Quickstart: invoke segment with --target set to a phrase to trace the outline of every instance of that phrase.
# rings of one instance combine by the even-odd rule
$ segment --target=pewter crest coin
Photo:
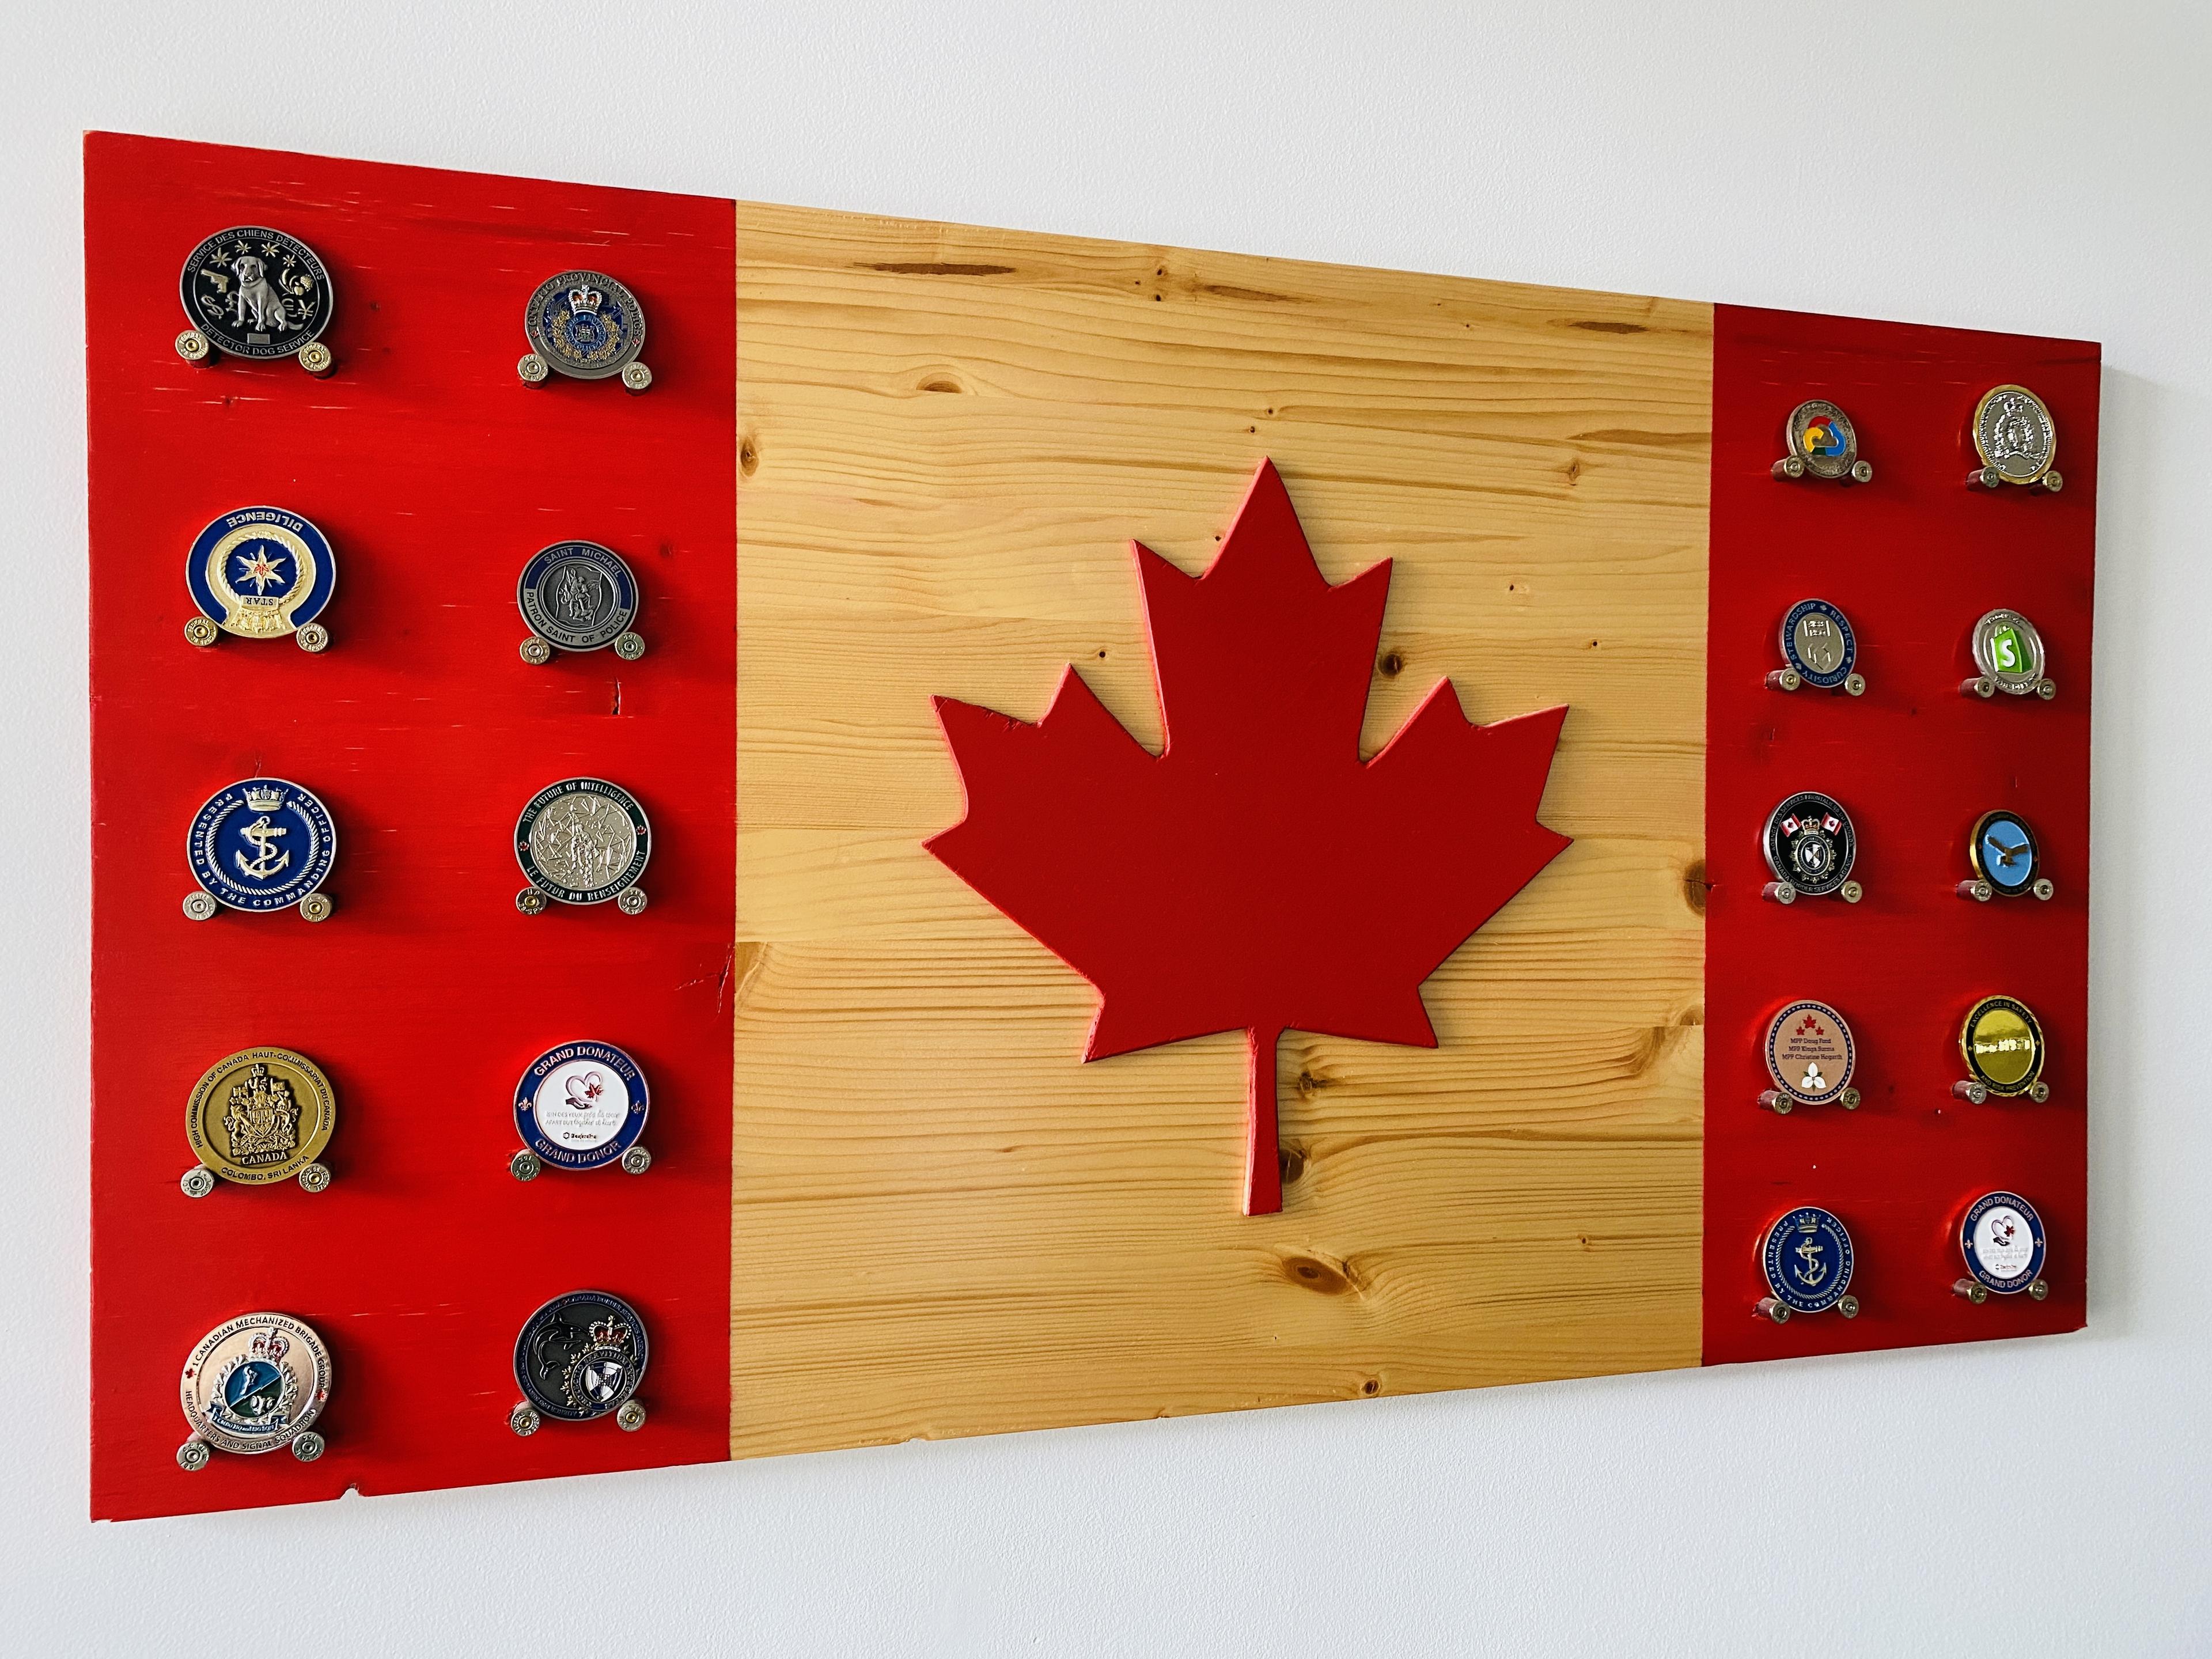
[[[1970,834],[1968,851],[1972,869],[2000,896],[2018,896],[2035,889],[2039,872],[2039,846],[2033,830],[2022,817],[2008,811],[1998,810],[1983,813]]]
[[[2039,1213],[2027,1200],[2013,1193],[1997,1190],[1981,1196],[1967,1209],[1960,1224],[1960,1243],[1967,1267],[1974,1279],[2000,1296],[2027,1291],[2039,1279],[2046,1255],[2046,1237]]]
[[[1855,1047],[1849,1026],[1835,1008],[1817,1000],[1802,1000],[1786,1006],[1771,1018],[1762,1046],[1768,1073],[1777,1090],[1798,1103],[1818,1104],[1842,1099],[1849,1088],[1855,1067]]]
[[[326,1404],[332,1380],[329,1353],[316,1332],[304,1322],[281,1313],[259,1312],[232,1319],[208,1334],[194,1348],[181,1373],[180,1404],[195,1440],[217,1449],[243,1455],[264,1454],[300,1442]],[[319,1437],[313,1437],[313,1446],[301,1445],[299,1454],[308,1458],[320,1451]]]
[[[2045,651],[2039,631],[2022,614],[2000,607],[1986,613],[1976,622],[1972,638],[1972,657],[1979,671],[2002,690],[2013,695],[2026,695],[2037,691],[2045,680]]]
[[[1837,404],[1824,399],[1811,399],[1799,404],[1789,416],[1786,431],[1789,454],[1801,460],[1808,472],[1819,478],[1839,479],[1852,476],[1857,456],[1856,432],[1849,418]]]
[[[316,254],[298,239],[264,227],[240,227],[222,231],[203,241],[186,260],[180,278],[180,298],[191,325],[220,350],[242,358],[268,360],[292,356],[317,339],[329,324],[335,296],[330,275]]]
[[[1784,799],[1771,814],[1763,833],[1763,848],[1767,863],[1777,881],[1790,884],[1800,896],[1823,896],[1843,889],[1856,858],[1855,829],[1840,802],[1818,792],[1801,792]]]
[[[559,902],[575,905],[600,903],[635,888],[651,856],[650,825],[641,806],[627,791],[602,779],[574,776],[547,786],[531,799],[518,820],[514,838],[517,859],[532,889]]]
[[[553,371],[574,378],[595,380],[618,374],[638,356],[644,342],[647,325],[641,307],[627,286],[602,273],[573,269],[543,282],[531,297],[526,313],[526,329],[533,352]]]
[[[2003,482],[2016,484],[2033,483],[2051,469],[2056,452],[2056,425],[2047,406],[2035,393],[2021,386],[2007,384],[1990,388],[1978,401],[1972,421],[1973,444],[1985,468],[1993,470]]]
[[[638,589],[627,563],[610,549],[589,541],[565,541],[544,548],[528,562],[518,582],[517,603],[533,635],[563,651],[589,652],[613,644],[631,629],[639,608]]]
[[[187,1100],[187,1139],[204,1168],[227,1181],[250,1186],[270,1184],[301,1175],[325,1149],[335,1127],[335,1092],[326,1075],[307,1057],[287,1048],[261,1047],[239,1051],[216,1062],[196,1083]]]
[[[1854,1270],[1854,1252],[1849,1233],[1838,1216],[1818,1206],[1802,1206],[1777,1219],[1766,1235],[1760,1255],[1765,1276],[1772,1297],[1796,1314],[1814,1314],[1836,1307],[1846,1296]]]
[[[187,557],[186,576],[189,591],[200,614],[222,631],[239,637],[261,639],[295,635],[316,620],[334,595],[337,566],[331,544],[319,529],[300,515],[274,507],[251,507],[225,514],[209,524],[196,538]]]
[[[1978,1000],[1965,1017],[1960,1039],[1961,1054],[1973,1079],[1985,1085],[1990,1093],[2009,1097],[2034,1094],[2047,1056],[2045,1039],[2039,1021],[2025,1004],[2008,996],[1990,996]]]
[[[610,1043],[584,1041],[559,1045],[538,1056],[523,1073],[514,1098],[516,1125],[526,1146],[546,1166],[574,1170],[593,1170],[620,1163],[643,1131],[649,1108],[648,1087],[641,1069],[625,1051]]]
[[[527,1402],[546,1418],[571,1422],[588,1421],[618,1411],[635,1393],[649,1360],[645,1326],[634,1307],[606,1292],[584,1290],[554,1297],[530,1316],[518,1337],[514,1355],[514,1375]]]
[[[267,912],[297,905],[313,897],[334,864],[337,841],[334,824],[325,805],[310,792],[284,779],[258,778],[241,781],[217,792],[198,810],[188,836],[188,860],[192,874],[204,893],[223,906],[241,911]]]
[[[1844,686],[1853,675],[1856,656],[1856,639],[1850,623],[1839,608],[1821,599],[1799,600],[1786,614],[1780,629],[1780,647],[1787,665],[1796,672],[1806,684],[1827,690]]]

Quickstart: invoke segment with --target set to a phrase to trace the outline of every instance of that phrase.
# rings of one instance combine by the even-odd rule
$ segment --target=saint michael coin
[[[538,1425],[525,1412],[561,1421],[586,1422],[614,1413],[623,1428],[635,1428],[644,1421],[643,1407],[632,1401],[649,1360],[646,1326],[634,1308],[620,1298],[601,1291],[583,1289],[553,1298],[532,1315],[519,1334],[514,1352],[514,1374],[526,1401],[511,1420],[520,1432],[529,1433]]]
[[[632,629],[640,606],[637,585],[627,563],[609,548],[589,541],[566,541],[544,547],[528,562],[517,584],[517,603],[532,636],[521,647],[525,660],[541,664],[550,659],[552,651],[591,652],[611,645],[624,660],[635,660],[644,653],[644,640]]]
[[[331,321],[335,294],[329,273],[315,252],[298,239],[266,227],[235,227],[204,240],[186,259],[179,281],[180,299],[191,327],[176,343],[179,356],[200,363],[216,352],[256,361],[296,356],[310,374],[325,374],[333,366],[330,351],[319,339]]]
[[[638,300],[625,285],[604,273],[573,269],[548,278],[532,293],[525,313],[526,331],[532,349],[517,367],[526,384],[544,385],[550,373],[591,381],[619,375],[626,391],[642,393],[652,383],[651,371],[637,359],[646,336],[646,318]]]
[[[1794,1103],[1817,1104],[1836,1102],[1856,1107],[1860,1092],[1850,1085],[1855,1066],[1855,1047],[1850,1030],[1840,1013],[1828,1004],[1802,999],[1782,1008],[1769,1023],[1762,1051],[1769,1076],[1779,1095]]]
[[[331,913],[331,900],[318,890],[333,866],[337,844],[335,828],[326,807],[312,793],[284,779],[257,778],[240,781],[216,793],[198,811],[188,835],[188,861],[200,890],[185,899],[185,913],[196,921],[212,917],[217,905],[247,912],[269,912],[297,905],[305,919],[321,921]]]
[[[1832,798],[1816,792],[1800,792],[1784,799],[1771,813],[1763,834],[1763,851],[1775,879],[1805,896],[1822,896],[1856,887],[1848,880],[1856,857],[1856,831],[1844,807]]]
[[[2062,486],[2061,477],[2053,469],[2057,441],[2055,422],[2046,404],[2038,395],[2021,385],[2005,384],[1990,388],[1978,400],[1972,419],[1972,441],[1983,466],[1978,480],[1990,488],[2039,483],[2054,491]]]
[[[327,1403],[332,1380],[330,1356],[318,1334],[303,1322],[279,1313],[258,1312],[233,1319],[210,1331],[191,1352],[180,1379],[180,1403],[192,1435],[178,1451],[178,1462],[189,1472],[205,1466],[210,1449],[243,1455],[259,1455],[289,1446],[303,1462],[321,1455],[325,1442],[310,1428]]]
[[[624,914],[635,915],[645,908],[646,894],[635,884],[651,857],[651,828],[642,807],[626,790],[600,778],[573,777],[550,784],[533,796],[517,820],[514,842],[518,861],[531,885],[517,896],[518,908],[531,915],[543,910],[548,899],[565,905],[590,905],[614,899]]]
[[[2000,607],[1986,613],[1976,622],[1972,637],[1972,657],[1980,673],[2008,695],[2023,696],[2033,693],[2048,697],[2050,682],[2046,679],[2045,644],[2034,625],[2020,612]]]
[[[2039,1100],[2047,1097],[2049,1089],[2039,1081],[2047,1056],[2045,1036],[2038,1019],[2023,1002],[2002,995],[1985,997],[1972,1006],[1962,1024],[1959,1047],[1972,1079],[1995,1095],[2010,1097],[2028,1096]]]
[[[1816,1314],[1834,1308],[1849,1318],[1856,1313],[1857,1303],[1847,1294],[1855,1267],[1851,1239],[1840,1218],[1818,1206],[1802,1206],[1791,1211],[1773,1223],[1764,1240],[1760,1257],[1766,1283],[1773,1299],[1791,1314]]]
[[[1820,690],[1844,690],[1855,696],[1863,694],[1865,681],[1856,671],[1856,640],[1850,622],[1839,608],[1824,599],[1807,599],[1791,606],[1781,625],[1779,644],[1786,665],[1806,684]]]
[[[1972,872],[1998,896],[2018,896],[2033,891],[2039,898],[2049,898],[2054,890],[2051,882],[2040,874],[2039,842],[2026,820],[2010,811],[1996,810],[1984,813],[1969,833],[1968,849]]]
[[[2046,1237],[2039,1212],[2027,1200],[2011,1192],[1997,1191],[1984,1194],[1967,1208],[1960,1224],[1960,1243],[1967,1268],[1975,1279],[1997,1295],[2012,1295],[2033,1290],[2039,1282],[2046,1255]]]
[[[336,1096],[328,1078],[314,1062],[293,1050],[260,1046],[234,1053],[214,1063],[193,1086],[187,1101],[185,1133],[199,1164],[184,1177],[184,1189],[193,1197],[206,1196],[216,1177],[243,1185],[261,1187],[294,1177],[309,1192],[326,1188],[330,1172],[316,1161],[335,1130]]]
[[[538,1057],[523,1073],[514,1094],[516,1126],[533,1164],[526,1167],[532,1176],[539,1167],[587,1171],[618,1163],[633,1172],[641,1172],[648,1163],[637,1142],[648,1116],[649,1091],[643,1071],[624,1050],[600,1041],[580,1041],[558,1045]]]
[[[334,594],[337,572],[331,545],[319,528],[299,515],[275,507],[252,507],[222,514],[200,532],[187,556],[187,586],[199,615],[185,625],[186,638],[198,646],[213,645],[222,633],[248,639],[293,638],[305,650],[319,652],[329,644],[328,632],[317,620]]]
[[[1808,475],[1821,479],[1869,483],[1874,473],[1871,465],[1859,458],[1856,430],[1848,416],[1834,402],[1811,398],[1793,409],[1785,425],[1786,455],[1773,469],[1777,477],[1793,478]]]

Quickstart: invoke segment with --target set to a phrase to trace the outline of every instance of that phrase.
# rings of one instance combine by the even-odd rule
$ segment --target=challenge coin
[[[320,1191],[329,1184],[330,1172],[317,1160],[335,1127],[335,1093],[326,1075],[307,1057],[289,1049],[258,1046],[228,1055],[204,1072],[188,1096],[185,1133],[199,1163],[183,1180],[185,1192],[197,1198],[212,1190],[216,1177],[246,1186],[269,1185],[295,1176],[307,1191]]]
[[[1777,477],[1795,477],[1808,475],[1821,479],[1870,482],[1872,465],[1860,459],[1855,428],[1848,416],[1834,403],[1823,399],[1812,399],[1800,404],[1791,411],[1785,426],[1786,455],[1773,470]]]
[[[2011,1192],[1997,1191],[1984,1194],[1967,1208],[1960,1224],[1960,1245],[1972,1277],[1996,1294],[2010,1295],[2029,1291],[2039,1282],[2046,1255],[2046,1237],[2039,1213],[2027,1200]]]
[[[1777,1091],[1788,1102],[1812,1105],[1839,1101],[1847,1106],[1856,1106],[1859,1092],[1850,1085],[1855,1066],[1855,1047],[1850,1028],[1837,1009],[1818,1000],[1801,1000],[1789,1004],[1775,1015],[1767,1028],[1763,1051],[1768,1073]]]
[[[1968,852],[1973,872],[1997,896],[2018,896],[2033,891],[2039,898],[2049,898],[2054,890],[2051,882],[2040,875],[2039,843],[2031,828],[2020,815],[2003,809],[1984,813],[1974,825],[1969,837]]]
[[[1762,836],[1765,860],[1777,881],[1807,896],[1824,896],[1845,889],[1856,854],[1855,829],[1843,806],[1832,798],[1816,792],[1801,792],[1784,799],[1771,813]]]
[[[2047,1088],[2039,1083],[2046,1056],[2046,1042],[2039,1023],[2025,1004],[2008,996],[1990,996],[1978,1000],[1968,1012],[1960,1028],[1960,1048],[1972,1077],[1992,1094],[2009,1097],[2032,1096],[2039,1100],[2047,1096]]]
[[[332,908],[330,899],[318,890],[333,866],[337,843],[334,824],[325,807],[312,793],[284,779],[255,778],[235,783],[216,793],[198,811],[188,836],[188,862],[201,890],[185,900],[185,913],[194,920],[207,920],[220,906],[246,912],[274,911],[296,905],[307,921],[326,920]]]
[[[644,1421],[644,1409],[632,1401],[649,1360],[646,1328],[635,1309],[620,1298],[601,1291],[583,1289],[553,1298],[531,1316],[517,1339],[514,1370],[526,1402],[509,1420],[520,1433],[533,1431],[538,1417],[582,1423],[615,1413],[623,1428],[635,1428]]]
[[[627,286],[603,273],[574,269],[546,279],[532,295],[526,313],[526,330],[532,349],[517,367],[526,384],[544,385],[549,372],[591,381],[619,375],[626,390],[641,393],[651,385],[651,371],[637,359],[645,340],[646,321],[641,306]]]
[[[553,650],[589,653],[611,645],[619,657],[634,661],[644,653],[644,641],[632,629],[639,607],[638,587],[626,562],[610,549],[589,541],[565,541],[544,548],[528,562],[518,582],[517,603],[532,636],[521,647],[526,661],[549,662]]]
[[[310,1430],[329,1398],[331,1382],[331,1358],[320,1338],[307,1323],[283,1314],[259,1311],[231,1320],[210,1331],[194,1348],[182,1371],[179,1400],[192,1435],[178,1451],[178,1462],[188,1471],[205,1467],[210,1449],[243,1455],[258,1455],[289,1446],[301,1461],[313,1461],[325,1450],[323,1437]]]
[[[1821,599],[1807,599],[1791,606],[1781,625],[1779,644],[1786,665],[1804,684],[1822,690],[1843,689],[1856,696],[1863,693],[1865,682],[1856,672],[1856,647],[1855,635],[1848,619],[1838,607]]]
[[[2037,693],[2049,697],[2044,643],[2033,624],[2016,611],[2002,608],[1990,611],[1977,621],[1972,636],[1972,656],[1979,672],[1998,689],[2014,696]]]
[[[1846,1228],[1836,1215],[1818,1206],[1801,1206],[1776,1220],[1765,1236],[1760,1256],[1765,1277],[1772,1298],[1791,1314],[1815,1314],[1836,1308],[1848,1317],[1856,1314],[1856,1302],[1847,1295],[1854,1268],[1853,1246]]]
[[[180,299],[191,327],[177,341],[177,350],[190,362],[206,362],[212,350],[255,361],[295,356],[312,374],[325,374],[332,366],[331,353],[319,340],[331,319],[335,295],[329,272],[312,249],[294,237],[266,227],[235,227],[207,238],[188,257],[180,276]]]
[[[1978,481],[1991,488],[2041,483],[2053,491],[2061,487],[2060,476],[2052,471],[2057,441],[2054,420],[2043,399],[2022,386],[2006,384],[1990,388],[1978,400],[1972,419],[1972,439],[1983,467]]]
[[[514,836],[516,857],[531,885],[517,896],[517,904],[526,915],[542,912],[548,900],[570,905],[590,905],[614,899],[624,914],[635,915],[645,908],[646,895],[636,884],[651,856],[650,826],[642,808],[629,793],[600,778],[573,777],[549,785],[532,798],[518,819]]]
[[[618,1163],[635,1174],[647,1166],[644,1148],[636,1145],[650,1109],[648,1087],[641,1069],[623,1049],[605,1042],[583,1041],[559,1045],[538,1057],[523,1073],[514,1096],[515,1121],[526,1152],[518,1156],[517,1174],[529,1179],[542,1167],[587,1171]]]
[[[328,646],[328,631],[316,621],[335,592],[337,567],[331,544],[318,527],[299,515],[271,507],[252,507],[222,514],[201,531],[187,556],[187,587],[200,614],[185,626],[186,639],[199,646],[213,645],[221,632],[252,640],[292,636],[302,648],[315,653]]]

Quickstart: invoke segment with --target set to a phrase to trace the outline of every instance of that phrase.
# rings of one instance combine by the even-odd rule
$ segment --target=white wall
[[[0,1005],[5,1286],[0,1289],[0,1646],[28,1652],[262,1653],[285,1633],[328,1651],[1392,1653],[1787,1652],[2105,1654],[2212,1652],[2212,1128],[2208,1061],[2212,417],[2212,27],[2202,6],[1771,5],[1669,19],[1658,3],[1567,0],[1478,21],[1451,10],[1049,1],[1000,9],[467,3],[350,7],[334,22],[305,8],[22,3],[0,37],[7,256],[0,261],[0,514],[9,642],[0,648]],[[2098,643],[2091,1325],[2071,1339],[1333,1406],[126,1526],[86,1522],[85,749],[78,130],[96,126],[399,161],[1403,267],[2101,338],[2106,346]]]

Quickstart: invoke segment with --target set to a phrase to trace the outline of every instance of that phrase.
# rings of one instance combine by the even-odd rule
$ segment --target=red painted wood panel
[[[1704,1353],[1714,1362],[2069,1330],[2085,1322],[2089,699],[2100,351],[2091,344],[1721,307],[1716,312],[1708,704],[1708,916]],[[1755,1254],[1771,1221],[1801,1203],[1834,1210],[1853,1234],[1863,1316],[1801,1317],[1780,1328],[1753,1315],[1764,1285]],[[1860,1048],[1861,1110],[1803,1107],[1784,1118],[1759,1109],[1761,1036],[1773,1011],[1797,996],[1831,1001],[1850,1019]],[[1864,901],[1764,902],[1760,830],[1774,804],[1802,787],[1836,795],[1856,823]],[[1953,1296],[1958,1216],[1976,1195],[2002,1187],[2027,1195],[2045,1218],[2051,1299],[1996,1298],[1978,1308]],[[2015,994],[2038,1012],[2050,1042],[2051,1100],[1970,1105],[1947,1092],[1963,1072],[1955,1037],[1967,1006],[1989,994]],[[1970,417],[1981,392],[2007,380],[2035,389],[2053,410],[2064,489],[1969,490]],[[1853,623],[1869,689],[1863,699],[1766,689],[1784,610],[1806,596],[1833,600]],[[1975,817],[2000,805],[2021,811],[2036,829],[2057,896],[1973,904],[1954,896]],[[1962,699],[1972,624],[1999,605],[2023,611],[2045,636],[2057,698]],[[1789,410],[1811,396],[1833,399],[1852,417],[1875,477],[1863,488],[1770,479]]]
[[[734,210],[726,202],[93,134],[85,156],[94,791],[93,1512],[118,1518],[726,1457],[731,1019],[724,986],[734,926]],[[324,1334],[337,1374],[321,1462],[222,1455],[196,1475],[178,1469],[177,1372],[194,1340],[228,1316],[265,1308],[297,1315]],[[335,276],[337,374],[318,383],[289,362],[192,369],[175,356],[177,268],[204,234],[262,222],[307,240]],[[180,1194],[185,1091],[213,1059],[254,1042],[298,1048],[322,1064],[340,1091],[331,1188]],[[335,918],[318,927],[289,915],[186,921],[184,833],[204,797],[257,773],[290,777],[319,793],[338,824]],[[313,659],[285,641],[187,645],[183,560],[192,535],[221,510],[261,502],[301,512],[334,538],[341,569],[329,652]],[[544,1298],[581,1286],[622,1294],[650,1322],[646,1428],[552,1425],[525,1441],[506,1428],[518,1327]],[[557,1040],[611,1040],[635,1054],[652,1079],[651,1171],[511,1179],[512,1090],[526,1063]],[[577,772],[609,776],[643,801],[658,836],[641,917],[598,908],[520,917],[510,828],[537,787]],[[648,654],[634,665],[603,653],[534,670],[520,661],[514,580],[531,551],[567,536],[606,542],[639,574]],[[647,306],[653,391],[632,398],[611,382],[526,390],[516,378],[524,301],[541,277],[574,264],[607,270]]]

